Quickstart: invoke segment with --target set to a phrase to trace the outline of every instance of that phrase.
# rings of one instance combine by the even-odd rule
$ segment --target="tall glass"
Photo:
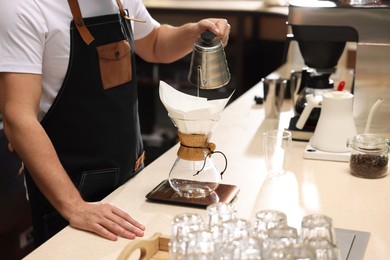
[[[263,140],[263,147],[268,174],[268,175],[272,176],[276,176],[281,175],[286,173],[288,166],[290,154],[290,149],[292,140],[292,136],[291,132],[283,130],[271,130],[264,133]]]

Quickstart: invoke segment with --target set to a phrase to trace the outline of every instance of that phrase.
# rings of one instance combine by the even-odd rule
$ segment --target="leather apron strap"
[[[124,18],[128,17],[120,0],[116,0],[118,6],[121,14],[123,18],[124,16]]]
[[[116,0],[118,6],[121,14],[124,19],[125,17],[125,19],[134,21],[139,22],[143,22],[143,23],[147,21],[143,20],[142,20],[135,18],[133,18],[129,17],[124,8],[120,0]]]
[[[85,24],[83,19],[78,1],[79,0],[68,0],[68,1],[72,14],[76,27],[80,34],[84,42],[88,45],[95,40],[93,36],[90,32]]]
[[[87,27],[84,22],[80,8],[78,1],[79,0],[68,0],[68,1],[71,11],[76,27],[80,34],[84,42],[88,45],[90,45],[94,40],[94,36],[92,35]],[[143,20],[136,19],[134,18],[130,18],[127,14],[120,0],[116,0],[118,6],[121,14],[123,18],[139,22],[146,22]]]

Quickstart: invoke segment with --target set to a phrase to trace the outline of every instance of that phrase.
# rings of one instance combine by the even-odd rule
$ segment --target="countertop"
[[[274,14],[287,15],[288,11],[288,8],[284,6],[268,6],[264,4],[264,1],[256,0],[243,1],[225,0],[216,0],[212,1],[206,0],[143,0],[144,4],[148,9],[152,9],[189,10],[202,11],[200,10],[213,11],[224,12],[228,11],[235,12],[252,12],[250,13],[263,12]],[[202,2],[207,2],[207,4],[202,4]]]
[[[271,208],[281,210],[287,214],[289,225],[299,228],[300,222],[303,216],[312,213],[321,213],[332,217],[335,227],[339,228],[370,232],[371,234],[364,259],[390,259],[390,227],[389,223],[390,211],[390,176],[379,179],[363,179],[352,176],[348,169],[348,163],[340,162],[303,159],[303,152],[307,143],[294,141],[292,147],[292,161],[289,174],[276,179],[267,179],[262,149],[262,135],[266,130],[286,128],[292,113],[289,100],[285,100],[279,119],[266,119],[263,105],[256,105],[253,98],[263,92],[259,83],[230,104],[225,110],[211,140],[228,158],[228,168],[221,182],[236,185],[241,189],[234,202],[240,217],[252,220],[258,210]],[[170,234],[170,222],[175,215],[186,212],[194,212],[206,217],[205,209],[154,203],[146,200],[144,196],[166,178],[175,160],[178,146],[176,145],[144,169],[141,173],[109,195],[105,200],[119,206],[146,226],[145,238],[151,237],[156,231],[166,235]],[[30,254],[24,259],[116,259],[123,248],[133,241],[121,238],[115,242],[109,241],[96,235],[75,229],[71,227],[66,228]]]

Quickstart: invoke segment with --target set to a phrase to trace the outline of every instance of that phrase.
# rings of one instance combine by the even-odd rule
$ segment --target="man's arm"
[[[230,26],[227,21],[224,19],[208,18],[195,23],[189,23],[179,27],[176,27],[168,25],[162,25],[156,28],[148,35],[144,38],[136,41],[136,53],[145,60],[150,62],[169,63],[177,60],[183,57],[192,50],[194,43],[201,33],[207,30],[214,32],[218,38],[220,38],[223,44],[226,45],[228,41],[230,30]]]
[[[37,114],[41,93],[41,75],[33,74],[7,73],[0,73],[0,110],[3,117],[4,129],[11,146],[18,154],[28,169],[37,186],[50,202],[73,227],[91,231],[111,240],[116,240],[118,235],[132,239],[143,234],[144,227],[120,209],[108,203],[88,203],[83,200],[63,168],[50,140],[37,118]]]

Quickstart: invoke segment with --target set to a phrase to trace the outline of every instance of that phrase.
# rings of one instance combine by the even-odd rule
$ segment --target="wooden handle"
[[[134,241],[127,245],[121,252],[118,258],[118,260],[127,260],[136,250],[140,250],[140,255],[139,259],[144,260],[148,260],[153,259],[153,258],[159,250],[168,251],[168,247],[169,239],[165,237],[161,237],[161,233],[155,233],[150,239]]]

